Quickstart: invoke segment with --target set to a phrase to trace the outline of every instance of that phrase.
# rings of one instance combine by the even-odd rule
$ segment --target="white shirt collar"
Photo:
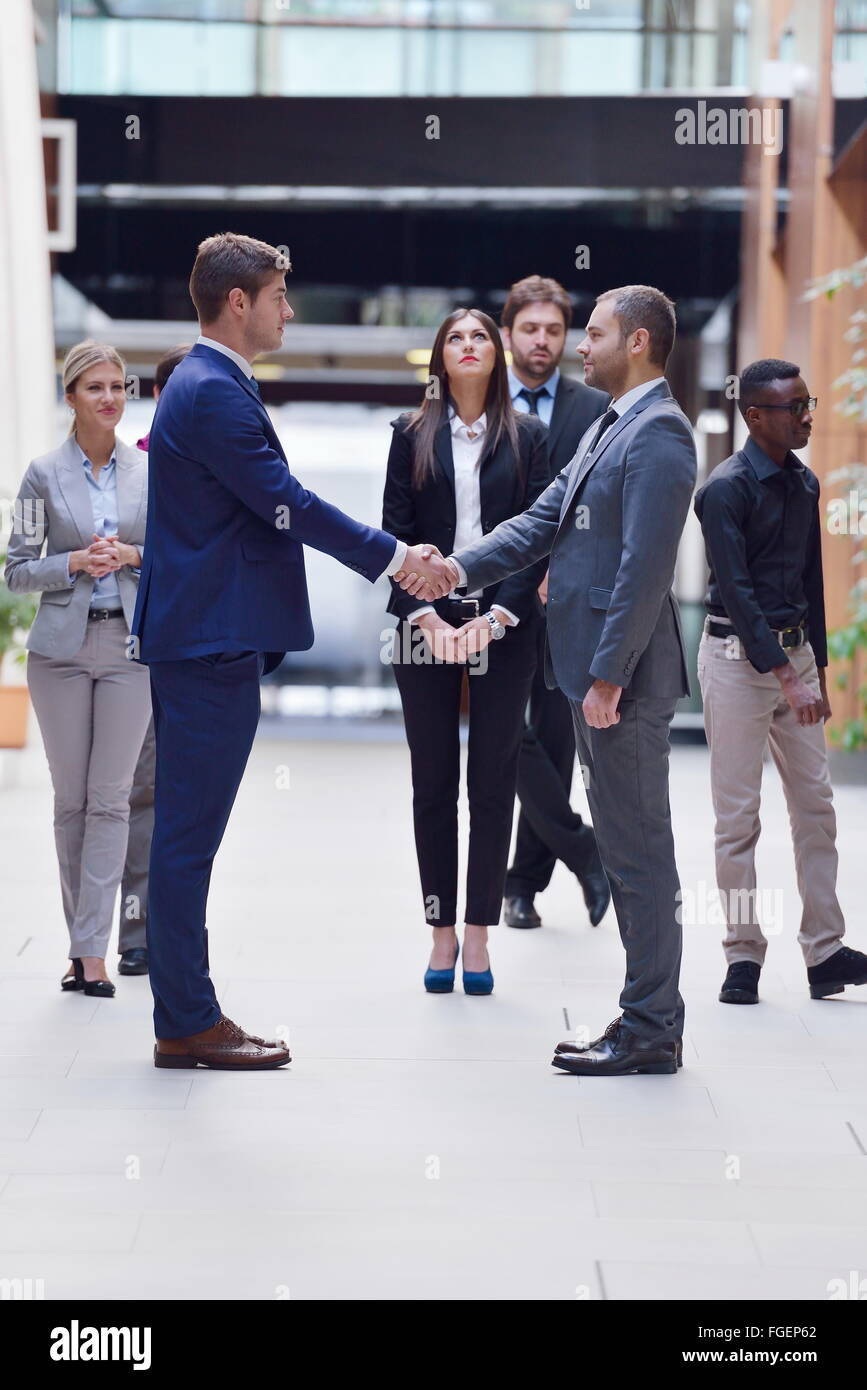
[[[248,379],[253,378],[253,369],[248,360],[222,343],[200,334],[196,342],[206,346],[225,355],[239,367]]]
[[[477,438],[484,433],[486,428],[486,415],[485,411],[471,426],[466,425],[456,411],[453,404],[449,404],[449,419],[451,432],[454,437],[462,431],[472,431]],[[475,438],[469,442],[476,443]]]
[[[649,391],[667,379],[661,374],[659,377],[636,386],[611,403],[611,407],[620,417]]]

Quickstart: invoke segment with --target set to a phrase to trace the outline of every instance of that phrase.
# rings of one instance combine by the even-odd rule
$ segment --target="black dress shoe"
[[[534,907],[533,898],[526,896],[506,897],[504,904],[504,915],[506,926],[526,929],[542,927],[542,919]]]
[[[677,1068],[675,1043],[667,1041],[640,1045],[619,1031],[615,1038],[603,1038],[598,1045],[579,1054],[556,1053],[552,1061],[553,1066],[578,1076],[642,1074],[676,1074]]]
[[[598,1048],[603,1041],[607,1039],[612,1040],[618,1036],[622,1017],[622,1015],[610,1023],[602,1035],[598,1038],[589,1042],[585,1048],[569,1039],[557,1044],[555,1052],[561,1055],[580,1055],[592,1049]],[[675,1051],[677,1067],[683,1067],[682,1052],[683,1045],[681,1037],[675,1040]]]
[[[146,948],[131,948],[121,953],[118,969],[119,974],[128,976],[148,974],[149,966],[148,952]]]
[[[72,959],[71,962],[73,968],[73,972],[63,977],[60,983],[62,991],[77,991],[83,989],[84,983],[83,970],[80,959]]]
[[[594,870],[583,874],[579,878],[591,925],[595,927],[603,919],[611,900],[610,886],[604,871],[600,866],[598,871]]]
[[[114,997],[116,991],[114,984],[107,980],[87,981],[84,976],[83,965],[80,958],[70,958],[73,966],[73,975],[64,977],[61,982],[61,988],[65,990],[81,990],[86,996],[108,998]]]
[[[719,996],[719,1001],[731,1004],[755,1004],[759,1003],[758,984],[761,968],[758,964],[748,961],[739,961],[729,965]]]
[[[108,980],[84,981],[83,991],[85,995],[93,997],[106,998],[113,998],[116,992],[116,988],[114,984]]]
[[[582,839],[586,841],[584,866],[576,875],[581,886],[591,925],[595,927],[604,917],[611,899],[610,886],[601,862],[594,833],[590,826],[583,826]]]
[[[819,999],[842,992],[847,984],[859,985],[867,983],[867,954],[847,947],[841,947],[830,957],[819,965],[807,969],[811,998]]]

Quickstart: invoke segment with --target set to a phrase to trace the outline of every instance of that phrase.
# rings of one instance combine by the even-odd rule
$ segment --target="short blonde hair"
[[[64,360],[62,371],[62,382],[64,395],[73,391],[77,382],[84,373],[92,367],[104,362],[108,362],[116,366],[125,378],[126,374],[126,364],[117,350],[111,346],[88,338],[70,348]],[[69,434],[74,433],[76,425],[76,415],[73,407],[73,416],[70,427]]]

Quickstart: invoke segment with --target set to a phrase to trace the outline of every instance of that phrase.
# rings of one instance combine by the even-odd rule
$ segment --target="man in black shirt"
[[[756,911],[755,847],[758,840],[762,759],[767,744],[779,771],[789,810],[802,910],[799,935],[813,999],[841,992],[845,985],[867,983],[867,956],[840,944],[846,927],[836,894],[836,826],[823,725],[830,715],[825,669],[827,665],[818,478],[791,452],[808,444],[815,406],[796,365],[773,358],[754,362],[741,374],[739,406],[751,436],[744,448],[719,465],[697,493],[694,506],[704,534],[710,572],[705,629],[699,653],[698,669],[711,762],[711,783],[716,822],[716,878],[727,927],[724,949],[729,968],[719,998],[726,1003],[757,1004],[759,975],[768,945]]]

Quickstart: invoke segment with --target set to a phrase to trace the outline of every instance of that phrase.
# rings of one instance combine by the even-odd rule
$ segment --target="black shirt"
[[[827,666],[827,651],[822,568],[818,478],[790,451],[780,468],[751,438],[742,450],[721,463],[697,492],[694,507],[703,529],[710,575],[706,604],[710,614],[729,618],[751,664],[762,673],[785,664],[787,656],[772,631],[808,623],[810,640],[818,668]]]

